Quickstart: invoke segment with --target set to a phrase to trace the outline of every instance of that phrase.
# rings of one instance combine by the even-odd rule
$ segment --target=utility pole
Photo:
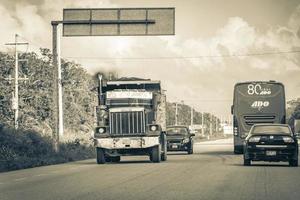
[[[178,125],[178,104],[176,101],[175,106],[175,125]]]
[[[212,136],[212,113],[210,113],[210,136]]]
[[[202,122],[201,127],[201,132],[203,137],[204,133],[204,113],[202,110],[202,113],[201,124]]]
[[[22,42],[18,42],[18,34],[15,34],[15,42],[13,43],[7,43],[4,45],[11,45],[15,46],[15,74],[14,78],[11,78],[11,76],[5,80],[10,80],[8,81],[14,80],[14,93],[12,99],[12,108],[14,111],[14,126],[16,130],[18,129],[19,125],[19,96],[18,92],[19,86],[18,87],[19,81],[25,81],[29,79],[25,76],[24,78],[19,78],[19,62],[21,61],[25,61],[27,60],[19,59],[18,56],[18,48],[17,50],[18,45],[28,45],[28,43]]]
[[[191,105],[191,126],[193,126],[193,107]]]
[[[215,121],[216,125],[215,123],[216,127],[216,133],[218,133],[218,122],[217,124],[218,120],[216,115],[215,117]]]

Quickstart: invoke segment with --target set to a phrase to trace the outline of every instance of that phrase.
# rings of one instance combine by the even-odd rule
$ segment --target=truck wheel
[[[293,159],[289,161],[289,166],[296,167],[298,166],[298,159],[295,160]]]
[[[188,154],[193,154],[193,145],[191,144],[188,150]]]
[[[249,159],[245,159],[244,157],[244,166],[250,166],[251,164],[251,160]]]
[[[238,147],[239,146],[234,146],[234,154],[242,154],[243,152],[242,148]]]
[[[162,139],[162,148],[161,152],[162,150],[161,155],[161,159],[162,161],[166,161],[167,159],[167,145],[166,136],[167,135],[163,134]]]
[[[105,159],[105,153],[103,148],[96,148],[97,160],[97,164],[105,164],[106,160]]]
[[[160,145],[158,145],[153,147],[152,146],[151,152],[150,159],[152,162],[159,163],[161,160],[161,149]]]

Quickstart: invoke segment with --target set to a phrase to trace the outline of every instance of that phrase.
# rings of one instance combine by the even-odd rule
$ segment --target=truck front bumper
[[[128,137],[108,138],[94,138],[94,146],[96,147],[108,149],[138,149],[143,148],[141,149],[152,147],[160,144],[160,141],[159,136],[156,136],[152,137]]]

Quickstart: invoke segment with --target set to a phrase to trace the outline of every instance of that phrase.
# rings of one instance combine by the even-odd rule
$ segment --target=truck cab
[[[99,88],[98,90],[99,104],[96,109],[97,117],[97,125],[94,134],[94,144],[97,154],[97,164],[103,164],[106,162],[120,162],[121,156],[134,155],[148,155],[152,162],[166,161],[167,157],[166,132],[166,98],[161,89],[160,81],[153,81],[149,79],[129,78],[123,78],[115,80],[106,81],[99,74]]]

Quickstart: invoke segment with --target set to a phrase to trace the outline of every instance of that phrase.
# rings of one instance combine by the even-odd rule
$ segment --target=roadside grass
[[[59,153],[54,152],[52,145],[52,139],[47,136],[43,136],[38,133],[34,131],[28,130],[15,130],[8,128],[0,127],[0,172],[34,167],[55,164],[73,161],[86,159],[95,157],[95,151],[92,145],[87,141],[81,138],[74,137],[60,144],[60,149]]]

